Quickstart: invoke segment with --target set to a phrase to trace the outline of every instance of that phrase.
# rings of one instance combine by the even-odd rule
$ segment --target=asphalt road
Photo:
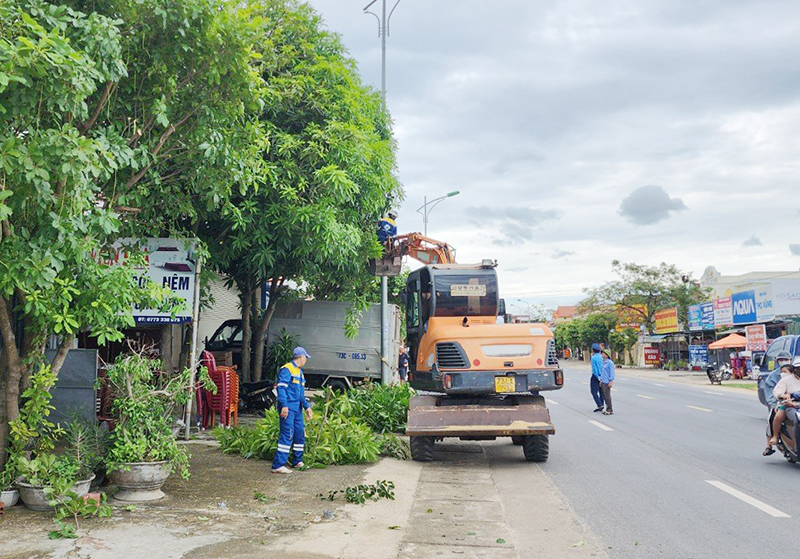
[[[566,498],[575,513],[589,527],[612,558],[745,558],[792,555],[800,517],[800,467],[787,462],[779,453],[766,458],[760,455],[765,445],[765,410],[754,393],[630,377],[619,370],[613,392],[614,416],[593,413],[594,404],[589,392],[587,368],[574,369],[567,366],[565,388],[546,394],[557,433],[551,440],[550,460],[542,467]]]

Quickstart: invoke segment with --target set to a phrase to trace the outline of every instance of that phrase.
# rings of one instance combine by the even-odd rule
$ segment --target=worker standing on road
[[[593,412],[603,412],[604,406],[604,399],[600,384],[600,379],[602,370],[603,360],[600,354],[601,348],[597,342],[592,345],[591,369],[592,375],[590,381],[590,390],[597,407]]]
[[[303,414],[309,421],[313,416],[310,405],[304,394],[305,381],[302,369],[310,356],[303,347],[296,347],[293,351],[293,359],[279,370],[277,386],[278,396],[277,407],[280,411],[280,430],[277,449],[272,466],[272,472],[279,474],[288,474],[293,472],[286,466],[291,450],[294,456],[293,467],[297,468],[305,466],[302,460],[304,451],[305,431]]]
[[[386,216],[379,221],[377,235],[378,235],[378,239],[381,244],[385,244],[388,239],[397,235],[397,231],[396,220],[398,216],[398,212],[393,209],[388,212]]]
[[[602,364],[600,382],[602,392],[606,408],[603,415],[613,415],[613,408],[611,395],[611,391],[615,377],[615,365],[611,359],[610,354],[610,350],[604,348],[601,353],[602,357]]]

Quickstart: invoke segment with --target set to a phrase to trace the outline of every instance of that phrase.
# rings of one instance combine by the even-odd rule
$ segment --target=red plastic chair
[[[215,421],[215,413],[220,415],[220,424],[228,426],[230,423],[231,391],[231,384],[228,372],[226,368],[216,367],[216,362],[212,354],[205,350],[202,355],[202,361],[207,368],[211,379],[217,387],[217,394],[203,388],[204,410],[202,422],[204,428],[213,428]]]

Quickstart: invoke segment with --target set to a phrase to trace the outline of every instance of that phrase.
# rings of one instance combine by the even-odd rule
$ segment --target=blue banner
[[[691,367],[698,367],[703,368],[707,367],[709,354],[707,346],[703,345],[691,345],[688,347],[689,353],[689,363]]]
[[[714,308],[712,302],[711,302],[701,304],[701,316],[702,330],[715,330]]]
[[[701,305],[693,305],[688,307],[688,323],[690,331],[697,331],[702,330],[702,312]]]
[[[751,290],[732,294],[733,322],[736,325],[752,323],[757,322],[756,300],[754,290]]]

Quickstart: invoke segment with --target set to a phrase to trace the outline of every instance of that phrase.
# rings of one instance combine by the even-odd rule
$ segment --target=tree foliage
[[[20,391],[28,382],[30,371],[42,364],[46,340],[52,332],[62,337],[52,368],[57,375],[77,332],[90,328],[100,340],[121,338],[121,328],[132,325],[132,310],[134,303],[158,308],[165,294],[153,284],[145,292],[134,282],[132,266],[107,266],[100,257],[118,235],[121,226],[119,213],[104,202],[100,186],[128,164],[132,152],[115,131],[102,127],[87,134],[86,122],[91,121],[90,99],[104,84],[122,79],[126,72],[122,54],[121,21],[37,0],[15,0],[0,4],[0,329],[4,349],[0,372],[0,384],[5,384],[5,414],[0,414],[0,439],[5,440],[7,421],[18,417]],[[24,339],[17,340],[14,324],[19,317],[24,323]]]
[[[690,273],[683,272],[674,265],[662,263],[657,266],[648,266],[614,260],[612,264],[612,271],[620,278],[593,289],[585,289],[586,296],[579,306],[579,310],[585,313],[601,311],[606,312],[618,312],[623,311],[629,316],[634,317],[652,332],[655,313],[659,310],[678,307],[678,317],[686,317],[690,305],[700,303],[708,299],[709,294],[694,281]]]
[[[574,349],[587,349],[594,343],[601,343],[607,345],[614,339],[614,329],[617,323],[617,316],[613,313],[599,312],[557,324],[554,333],[556,344],[559,349],[569,348]]]
[[[208,216],[199,233],[207,243],[216,269],[233,280],[242,294],[243,321],[247,327],[253,316],[253,378],[261,377],[264,338],[277,301],[284,295],[287,279],[320,293],[325,292],[358,301],[366,296],[363,287],[371,281],[365,263],[381,251],[374,234],[375,224],[390,198],[399,196],[400,188],[394,175],[394,146],[389,121],[377,93],[363,85],[337,36],[323,30],[318,16],[307,6],[288,0],[268,0],[258,6],[262,39],[256,46],[259,62],[257,69],[263,83],[260,93],[261,110],[252,116],[259,156],[252,187],[235,193],[230,206]],[[263,313],[252,304],[253,295],[263,283],[269,283],[269,304]],[[245,331],[245,346],[251,336]]]

